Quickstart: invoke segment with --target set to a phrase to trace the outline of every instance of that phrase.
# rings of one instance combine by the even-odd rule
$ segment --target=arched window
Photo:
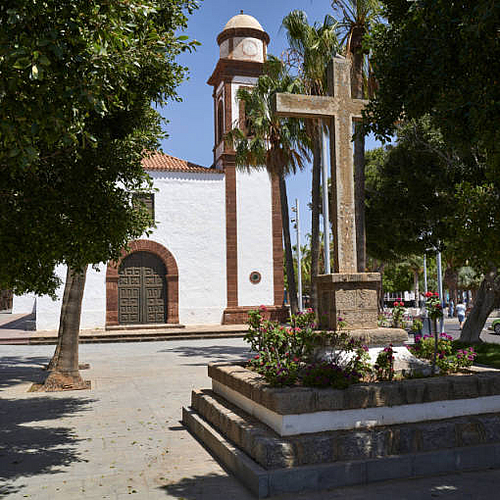
[[[217,111],[217,121],[216,142],[217,147],[223,139],[224,133],[223,107],[222,99],[221,98],[218,102]]]

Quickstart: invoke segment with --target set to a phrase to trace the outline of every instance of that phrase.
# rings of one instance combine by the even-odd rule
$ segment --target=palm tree
[[[309,25],[305,12],[298,10],[294,10],[283,19],[282,25],[286,30],[289,46],[289,59],[297,65],[297,69],[303,83],[305,93],[313,95],[325,95],[327,86],[326,75],[327,65],[340,47],[336,35],[337,23],[331,15],[326,16],[322,25]],[[323,126],[321,120],[306,120],[306,131],[312,138],[313,166],[312,170],[311,231],[311,257],[310,290],[311,307],[317,311],[318,305],[316,278],[319,273],[320,238],[319,221],[319,216],[321,209],[320,187],[322,140]]]
[[[243,102],[246,116],[246,131],[234,128],[226,134],[226,140],[236,151],[236,166],[242,169],[264,168],[273,176],[277,176],[279,180],[280,195],[288,289],[291,309],[294,315],[298,310],[297,290],[293,265],[293,259],[290,233],[289,212],[285,179],[286,175],[304,167],[304,162],[309,160],[308,152],[309,140],[300,121],[292,118],[283,119],[276,116],[272,110],[272,101],[275,94],[280,92],[301,93],[303,89],[299,80],[290,76],[283,62],[271,55],[264,66],[264,74],[260,76],[254,88],[250,90],[239,88],[237,98]]]
[[[379,0],[332,0],[332,6],[339,14],[340,19],[339,28],[343,34],[342,42],[345,46],[346,56],[352,61],[351,78],[351,94],[353,98],[368,98],[370,79],[368,53],[363,46],[363,38],[370,30],[372,26],[379,18],[380,4]],[[366,246],[364,204],[365,206],[365,171],[364,148],[365,144],[364,137],[358,132],[354,141],[354,162],[356,229],[357,250],[358,272],[364,272],[366,268]]]

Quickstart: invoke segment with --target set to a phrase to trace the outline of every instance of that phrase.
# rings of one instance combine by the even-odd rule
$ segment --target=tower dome
[[[234,16],[227,22],[222,31],[217,38],[217,42],[220,48],[220,59],[226,59],[241,60],[259,62],[264,62],[267,52],[267,46],[269,42],[269,36],[264,30],[259,22],[252,16],[245,14],[241,10],[240,14]]]
[[[241,13],[231,18],[226,24],[223,30],[234,28],[251,28],[256,29],[263,32],[264,31],[262,27],[258,21],[252,16],[245,14]]]

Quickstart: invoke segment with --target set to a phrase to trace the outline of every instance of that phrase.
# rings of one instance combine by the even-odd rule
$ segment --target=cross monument
[[[332,188],[331,213],[334,230],[334,273],[318,276],[319,313],[321,326],[336,329],[339,316],[345,320],[350,328],[377,328],[378,307],[377,300],[377,291],[380,281],[380,273],[357,273],[357,266],[353,150],[353,121],[362,117],[361,112],[368,101],[351,97],[350,69],[351,62],[341,56],[333,57],[328,69],[328,96],[317,96],[281,93],[276,95],[275,110],[279,117],[318,118],[329,121]]]

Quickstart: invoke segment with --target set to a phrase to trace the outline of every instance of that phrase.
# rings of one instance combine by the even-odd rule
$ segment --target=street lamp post
[[[443,287],[442,278],[442,272],[441,253],[439,250],[437,253],[437,272],[438,290],[440,302],[443,309],[444,309]],[[441,316],[440,323],[440,332],[443,333],[444,329],[444,319],[443,321],[444,313],[442,318]]]
[[[292,211],[295,212],[295,219],[291,219],[295,224],[296,231],[297,251],[297,267],[298,289],[298,303],[299,311],[303,310],[302,280],[301,260],[302,260],[301,252],[300,239],[300,225],[299,206],[299,202],[297,198],[295,201],[295,207],[292,208]]]

